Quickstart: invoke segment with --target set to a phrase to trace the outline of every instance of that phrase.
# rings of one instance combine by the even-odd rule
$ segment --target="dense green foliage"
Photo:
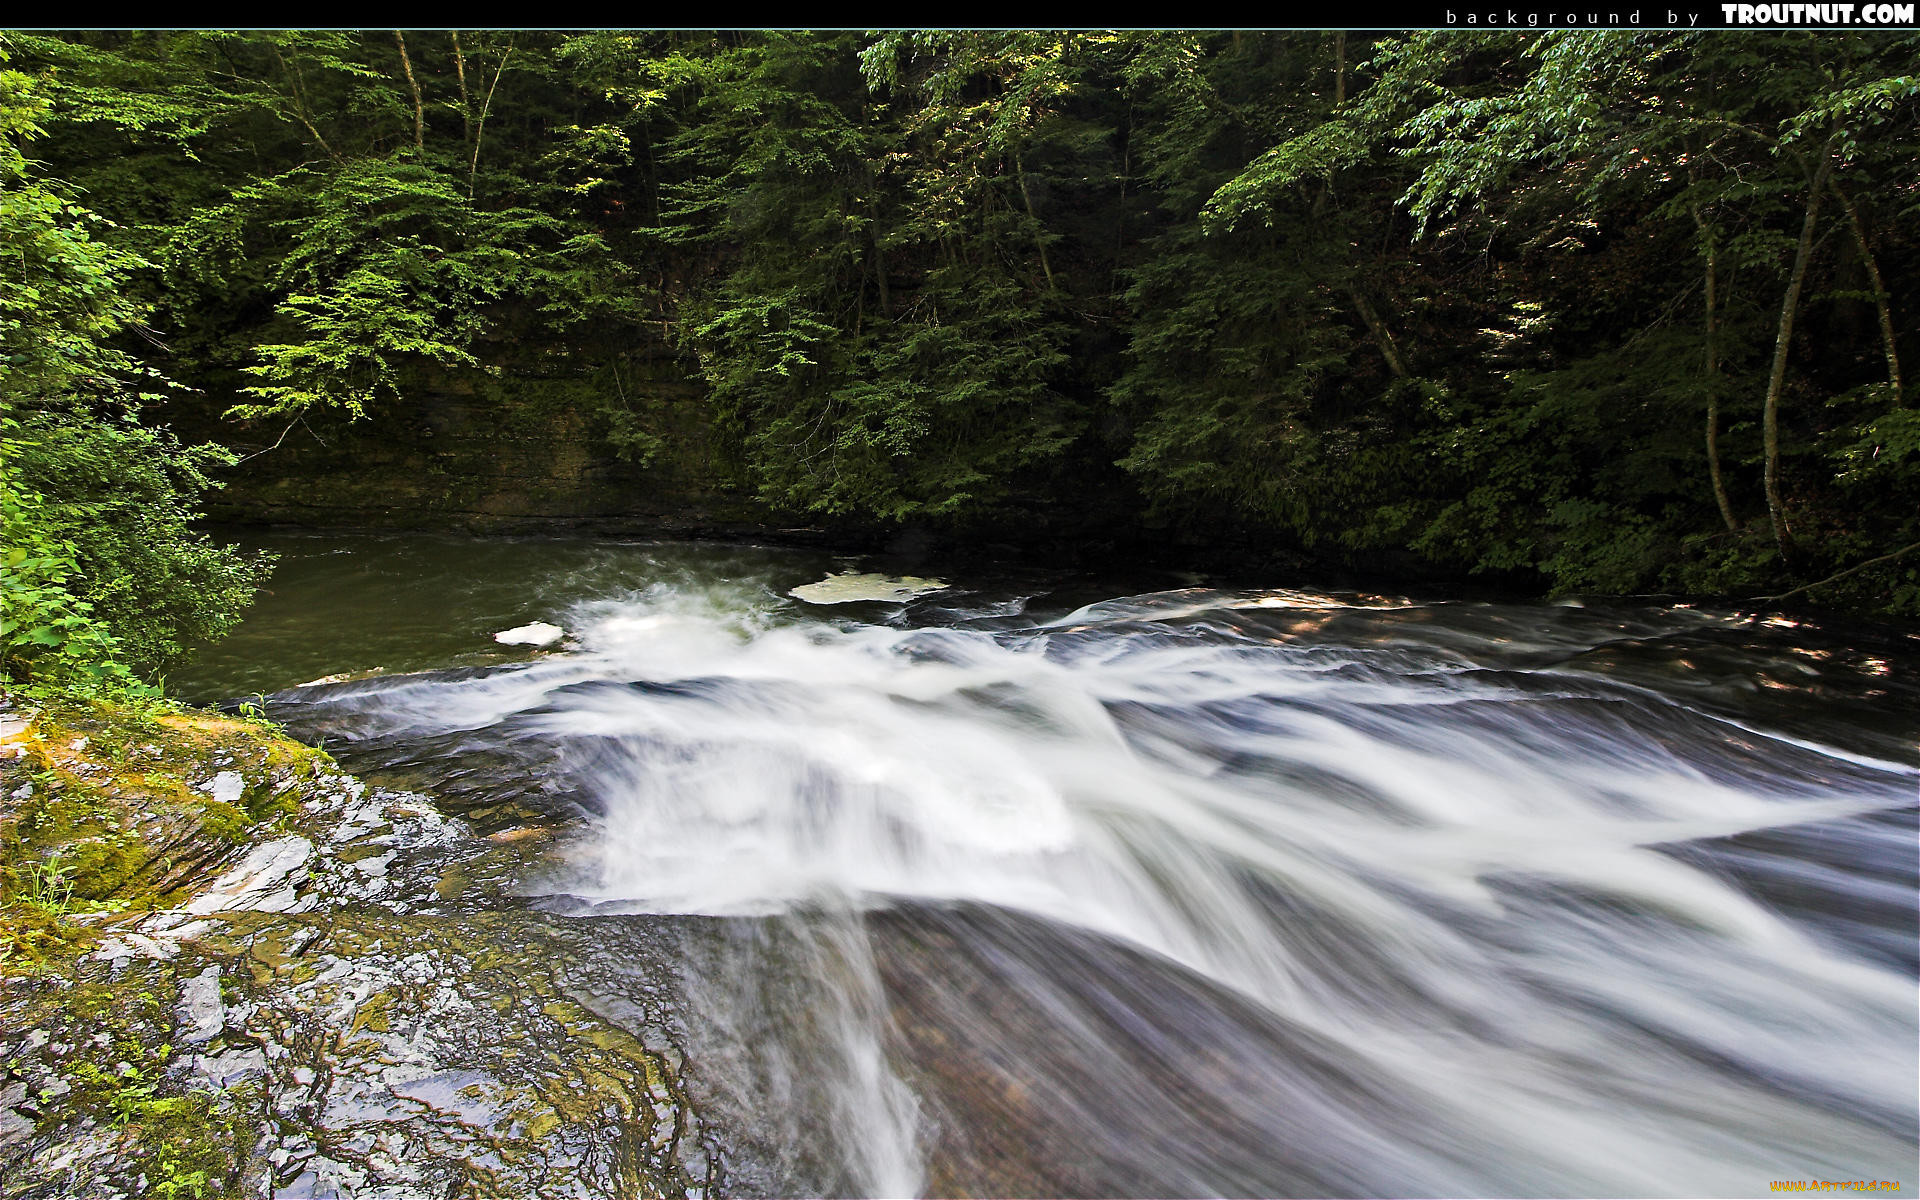
[[[1814,598],[1867,610],[1920,614],[1919,412],[1901,362],[1912,360],[1920,260],[1920,40],[1910,34],[945,32],[864,34],[387,32],[16,35],[13,51],[50,103],[45,170],[112,223],[85,240],[96,276],[149,310],[167,366],[257,445],[278,444],[304,423],[387,420],[447,388],[469,396],[530,370],[632,462],[673,457],[671,435],[627,384],[637,360],[679,357],[739,486],[778,512],[943,527],[965,536],[1117,524],[1237,554],[1291,546],[1326,559],[1453,574],[1484,572],[1557,590],[1753,595],[1820,583]],[[130,309],[56,319],[78,344],[129,351]],[[202,549],[191,595],[237,595]],[[71,464],[102,443],[82,439],[44,452]],[[146,444],[146,462],[186,463],[165,438]],[[255,459],[249,471],[286,471],[291,449]],[[164,660],[174,643],[156,635],[140,655]],[[33,219],[10,186],[10,223]],[[80,217],[42,218],[80,239]]]
[[[216,547],[190,528],[193,498],[210,484],[205,469],[232,459],[215,447],[182,448],[168,433],[139,424],[138,412],[166,384],[112,342],[135,325],[139,312],[127,294],[127,275],[143,263],[93,235],[102,222],[61,187],[38,176],[24,153],[45,110],[31,79],[21,72],[0,70],[0,318],[0,653],[0,677],[86,690],[125,691],[181,659],[195,642],[217,637],[236,620],[265,566]]]

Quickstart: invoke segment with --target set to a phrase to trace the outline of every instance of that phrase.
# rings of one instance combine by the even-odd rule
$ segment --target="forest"
[[[381,439],[407,409],[458,392],[502,425],[569,419],[638,480],[672,467],[692,421],[725,489],[765,520],[859,530],[930,529],[957,543],[1018,542],[1021,531],[1200,560],[1317,563],[1420,579],[1479,579],[1540,594],[1645,594],[1807,604],[1896,620],[1920,615],[1920,413],[1913,381],[1920,288],[1920,35],[1897,33],[1414,32],[520,32],[436,31],[7,33],[0,41],[0,512],[6,556],[0,650],[14,682],[138,691],[233,624],[271,565],[215,543],[195,522],[212,489],[291,474],[342,433]]]

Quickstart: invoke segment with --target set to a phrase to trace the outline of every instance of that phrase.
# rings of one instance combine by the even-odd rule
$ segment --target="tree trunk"
[[[1889,379],[1894,391],[1893,401],[1896,406],[1902,403],[1905,394],[1902,373],[1898,358],[1889,292],[1884,283],[1875,258],[1868,244],[1864,224],[1855,205],[1836,179],[1830,179],[1830,187],[1845,209],[1872,286],[1879,319]]]
[[[282,71],[287,77],[294,102],[296,115],[301,123],[329,157],[338,162],[339,157],[311,120],[306,106],[300,73],[282,55],[278,46],[268,42],[273,54]]]
[[[1346,288],[1350,300],[1376,343],[1395,378],[1407,378],[1409,372],[1392,333],[1373,305],[1353,282],[1349,281]],[[1346,101],[1346,33],[1338,30],[1335,36],[1335,85],[1334,108],[1336,112]],[[1331,192],[1332,174],[1321,177],[1319,189],[1310,204],[1310,217],[1317,227],[1321,221]],[[1300,260],[1305,267],[1305,258],[1301,255]]]
[[[461,112],[463,120],[463,139],[470,147],[473,141],[472,120],[472,111],[466,77],[463,51],[456,31],[451,31],[452,45],[461,100]]]
[[[1049,292],[1056,290],[1055,280],[1051,270],[1044,242],[1044,232],[1038,220],[1028,189],[1021,157],[1016,153],[1015,157],[1016,177],[1028,216],[1033,221],[1036,246],[1047,283]]]
[[[1344,104],[1346,88],[1346,31],[1336,31],[1335,40],[1336,68],[1336,82],[1334,106],[1337,109]]]
[[[1706,340],[1705,357],[1706,389],[1706,418],[1705,441],[1708,466],[1712,488],[1723,522],[1730,533],[1739,529],[1725,485],[1717,444],[1719,412],[1719,380],[1720,376],[1718,302],[1717,245],[1713,233],[1696,206],[1691,212],[1703,239],[1706,251],[1704,280]]]
[[[489,113],[493,96],[513,46],[511,40],[497,67],[481,109],[475,129],[469,177],[469,198],[473,197],[485,122]]]
[[[891,302],[888,275],[889,266],[884,253],[870,233],[869,238],[869,254],[872,272],[876,283],[880,312],[883,318],[891,319]]]
[[[393,30],[394,36],[401,60],[405,79],[409,88],[414,108],[414,131],[417,151],[424,151],[424,109],[422,95],[412,68],[403,33],[398,30]]]
[[[1357,285],[1350,283],[1346,286],[1349,296],[1382,352],[1393,375],[1397,378],[1406,378],[1409,373],[1398,347],[1390,331],[1373,306],[1360,291]]]
[[[1827,188],[1832,169],[1831,144],[1821,147],[1821,162],[1811,182],[1808,204],[1782,308],[1763,415],[1764,477],[1770,520],[1783,560],[1790,560],[1794,549],[1779,490],[1779,442],[1778,413],[1792,333],[1811,255],[1821,202]]]

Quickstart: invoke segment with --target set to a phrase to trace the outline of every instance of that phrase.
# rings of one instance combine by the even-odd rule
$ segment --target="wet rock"
[[[26,1097],[26,1084],[15,1083],[0,1090],[0,1147],[19,1141],[31,1135],[34,1125],[30,1118],[16,1111],[16,1107],[24,1104]]]
[[[794,597],[815,604],[832,604],[880,601],[902,601],[948,589],[951,585],[939,580],[917,577],[894,577],[871,573],[843,573],[813,583],[797,586],[788,593]]]
[[[296,835],[277,839],[255,847],[240,864],[216,879],[206,891],[185,906],[184,911],[201,915],[233,910],[292,911],[300,904],[296,886],[306,879],[315,846],[305,838]]]
[[[295,686],[302,688],[308,688],[372,678],[385,674],[385,667],[374,667],[360,670],[335,672]]]
[[[222,1054],[196,1056],[191,1063],[191,1072],[211,1088],[224,1089],[253,1078],[267,1074],[267,1056],[263,1050],[254,1048],[230,1051]]]
[[[200,789],[210,795],[216,802],[238,806],[242,801],[246,787],[245,777],[239,772],[234,770],[227,770],[219,773],[209,780],[200,785]]]
[[[226,1010],[220,991],[220,970],[218,966],[211,966],[183,982],[178,1012],[185,1027],[184,1040],[191,1044],[205,1043],[220,1035],[225,1026]]]
[[[275,788],[295,806],[247,850],[214,842],[178,870],[164,907],[100,915],[97,936],[57,971],[38,976],[0,972],[0,1030],[23,1030],[0,1045],[0,1196],[197,1194],[183,1180],[206,1171],[205,1195],[383,1197],[704,1195],[726,1190],[718,1141],[688,1096],[678,1035],[657,1005],[579,1004],[583,978],[610,995],[652,995],[672,976],[672,960],[650,950],[607,955],[615,925],[584,924],[529,911],[512,886],[550,847],[545,833],[493,842],[418,795],[372,787],[330,769],[291,780],[256,770],[257,754],[237,753],[229,770],[196,770],[197,793],[228,803]]]
[[[566,631],[561,627],[545,622],[535,622],[499,632],[494,635],[494,640],[500,644],[545,647],[556,644],[566,636]]]
[[[122,934],[104,938],[92,957],[124,963],[134,958],[144,958],[158,960],[168,960],[177,953],[178,947],[176,943],[152,937],[136,932],[127,932]]]

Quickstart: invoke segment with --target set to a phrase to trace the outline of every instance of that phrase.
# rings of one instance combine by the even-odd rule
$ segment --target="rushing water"
[[[241,638],[179,683],[203,695],[265,692],[343,668],[465,668],[284,691],[270,708],[354,764],[432,788],[482,826],[548,819],[576,829],[567,863],[528,870],[531,902],[587,920],[652,913],[678,922],[691,1073],[736,1139],[732,1178],[739,1192],[1139,1195],[1712,1195],[1765,1193],[1771,1180],[1889,1180],[1916,1187],[1919,638],[1910,634],[1823,629],[1680,609],[1443,603],[1289,590],[1164,589],[1085,603],[1054,580],[973,583],[905,605],[807,606],[784,595],[833,564],[825,556],[692,545],[286,541],[290,568]],[[574,639],[552,655],[503,654],[486,633],[537,618],[564,625]]]

